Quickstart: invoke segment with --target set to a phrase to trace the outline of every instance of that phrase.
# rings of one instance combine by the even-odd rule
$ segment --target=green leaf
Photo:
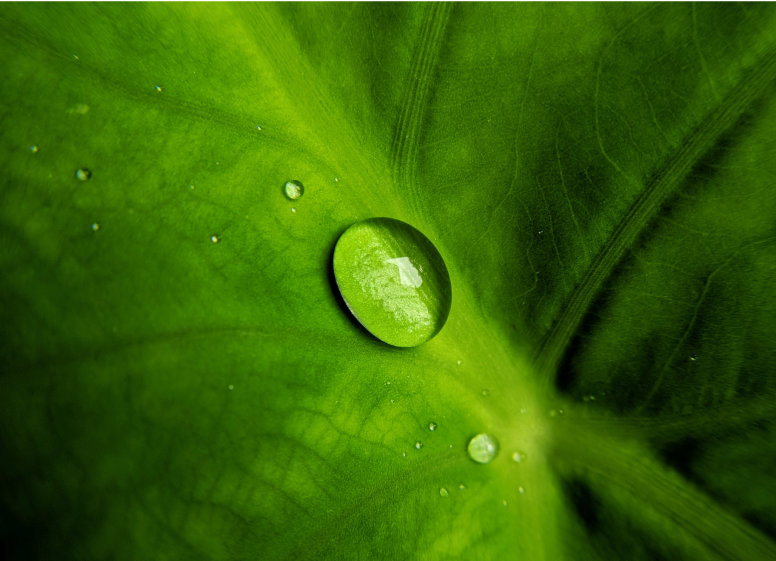
[[[3,181],[0,185],[0,428],[0,551],[9,559],[776,559],[776,290],[776,32],[776,10],[770,4],[4,4],[0,24]],[[427,236],[444,259],[452,284],[452,309],[439,335],[417,348],[395,348],[372,337],[350,313],[337,287],[332,261],[336,241],[351,224],[373,217],[401,219]],[[484,432],[497,438],[500,453],[486,465],[468,458],[470,438]],[[289,179],[304,183],[304,196],[290,201],[283,190]]]

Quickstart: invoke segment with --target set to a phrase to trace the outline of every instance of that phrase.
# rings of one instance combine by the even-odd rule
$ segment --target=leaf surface
[[[776,207],[776,12],[769,4],[290,4],[11,4],[0,7],[5,80],[0,87],[4,173],[0,188],[2,342],[0,348],[0,548],[11,559],[776,559],[775,427]],[[452,308],[445,327],[432,341],[415,348],[394,348],[372,337],[347,310],[334,281],[331,256],[338,237],[356,221],[382,216],[406,221],[429,237],[444,259],[452,281]],[[501,453],[487,465],[475,463],[465,454],[469,439],[482,432],[497,436]],[[305,196],[291,202],[282,189],[291,178],[304,182]],[[79,167],[93,172],[86,182],[75,177]]]

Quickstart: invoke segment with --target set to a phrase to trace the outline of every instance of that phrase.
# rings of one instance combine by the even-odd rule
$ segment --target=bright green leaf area
[[[534,560],[776,559],[776,8],[771,4],[118,4],[0,5],[1,103],[0,264],[0,551],[5,559],[396,559]],[[336,240],[353,223],[379,215],[407,222],[427,236],[443,256],[452,281],[452,307],[445,327],[431,341],[414,348],[395,348],[372,337],[347,310],[337,289],[331,263]],[[479,432],[498,438],[500,454],[486,465],[468,459],[466,445]],[[291,202],[283,187],[292,178],[304,182],[305,196]],[[75,178],[79,167],[92,170],[88,181]]]

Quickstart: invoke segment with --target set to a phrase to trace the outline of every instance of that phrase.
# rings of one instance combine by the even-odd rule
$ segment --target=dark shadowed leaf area
[[[0,7],[0,151],[0,557],[13,560],[321,560],[776,560],[776,7],[770,4],[118,4],[5,4]],[[355,222],[384,216],[410,224],[431,240],[444,260],[453,289],[447,323],[432,340],[413,348],[390,347],[361,327],[338,292],[331,261],[338,237]],[[489,464],[471,461],[466,445],[481,432],[496,437],[500,452]],[[283,188],[290,179],[304,183],[304,196],[290,200]]]

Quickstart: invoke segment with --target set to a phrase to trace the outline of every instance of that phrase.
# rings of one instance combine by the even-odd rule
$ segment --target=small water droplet
[[[215,235],[212,235],[210,238],[211,242],[215,244],[218,243],[219,243],[220,239],[219,236]]]
[[[234,388],[234,387],[231,383],[229,386],[228,384],[228,389],[231,390],[235,389]]]
[[[490,391],[486,389],[485,388],[482,392],[483,397],[484,396],[488,396],[490,393]]]
[[[39,147],[37,145],[33,145],[30,147],[30,151],[33,153],[37,153],[39,151]]]
[[[559,409],[558,412],[559,415],[563,415],[564,414],[564,410],[563,409]]]
[[[382,341],[397,347],[415,347],[431,339],[442,329],[449,315],[452,293],[448,271],[441,256],[428,238],[407,223],[388,218],[371,218],[355,224],[343,233],[336,245],[333,265],[337,285],[348,307],[364,327]]]
[[[391,383],[392,382],[388,381],[387,380],[386,385],[391,385]]]
[[[502,501],[503,506],[506,507],[507,507],[507,501],[503,500],[505,501]]]
[[[439,492],[440,496],[445,497],[447,497],[448,496],[448,492],[446,488],[440,488]]]
[[[337,182],[339,181],[339,178],[338,177],[334,177],[334,181]]]
[[[517,451],[513,453],[512,458],[514,462],[519,463],[523,462],[526,458],[526,454],[518,451]]]
[[[293,200],[299,199],[304,193],[304,186],[300,181],[296,180],[292,180],[285,183],[284,188],[285,195],[290,199]]]
[[[472,438],[467,447],[467,452],[470,458],[476,462],[486,464],[493,460],[498,455],[499,449],[498,440],[493,436],[485,433],[481,433]]]
[[[98,231],[100,228],[100,224],[95,222],[95,223],[92,224],[91,227],[93,231]]]
[[[449,447],[451,450],[453,448],[453,444],[450,444]]]
[[[262,130],[261,126],[257,126],[257,130],[260,131]]]
[[[155,85],[155,89],[157,92],[161,92],[163,88],[161,86],[157,85],[156,87]]]
[[[394,403],[394,399],[391,399],[390,402],[393,403]]]
[[[437,424],[433,422],[429,423],[428,427],[430,431],[435,431],[437,427]]]
[[[415,444],[415,448],[418,450],[420,450],[422,447],[423,446],[421,442],[419,441],[418,440]]]
[[[80,58],[75,54],[72,54],[73,58],[77,60]]]
[[[292,207],[291,210],[292,213],[295,213],[296,211],[296,209]]]
[[[466,485],[462,484],[459,485],[459,490],[461,490],[462,491],[467,489]]]
[[[520,494],[524,494],[525,491],[523,487],[521,485],[518,489],[518,490]]]
[[[405,453],[404,451],[402,454],[403,457],[406,457],[407,455],[406,451]]]
[[[84,181],[89,180],[92,174],[92,173],[89,169],[85,168],[80,168],[76,170],[76,176],[79,180]]]
[[[193,190],[194,189],[194,185],[193,184],[189,186],[190,190]]]
[[[459,360],[458,359],[457,364],[460,365],[462,364],[462,360]]]
[[[589,398],[592,402],[593,401],[596,399],[594,395],[590,395]]]
[[[697,355],[694,355],[690,357],[690,360],[694,362],[699,360]]]

